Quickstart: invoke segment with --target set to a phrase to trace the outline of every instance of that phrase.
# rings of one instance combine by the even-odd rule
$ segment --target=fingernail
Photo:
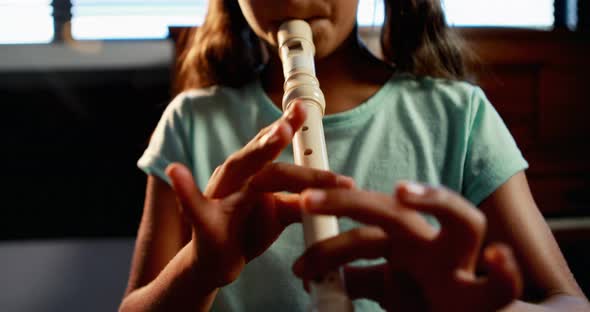
[[[404,187],[407,192],[412,195],[418,196],[422,196],[426,194],[426,189],[423,185],[416,183],[412,182],[408,182],[404,184]]]
[[[485,255],[484,255],[488,260],[489,261],[499,265],[503,263],[505,259],[500,251],[494,248],[487,248],[484,252]]]
[[[186,176],[186,171],[182,170],[176,165],[169,165],[166,169],[166,174],[169,178],[174,179],[179,177],[180,176]]]
[[[168,177],[170,177],[174,175],[177,169],[176,166],[170,165],[169,164],[166,168],[165,173]]]
[[[280,125],[275,123],[269,131],[260,138],[260,145],[264,146],[267,145],[276,143],[279,139],[279,131]]]
[[[285,119],[289,122],[290,122],[295,118],[295,114],[296,106],[300,106],[300,109],[305,110],[305,106],[300,104],[302,103],[300,102],[296,102],[292,104],[291,104],[289,108],[285,113]]]
[[[309,190],[307,191],[306,192],[306,204],[307,208],[313,209],[318,207],[322,204],[326,197],[326,193],[324,191],[320,190]]]
[[[289,107],[284,113],[284,118],[289,121],[293,119],[295,114],[294,115],[294,110],[297,103],[294,103],[289,106]]]
[[[347,188],[354,188],[355,186],[355,182],[353,178],[352,177],[344,176],[337,176],[336,182],[337,184],[337,186]]]

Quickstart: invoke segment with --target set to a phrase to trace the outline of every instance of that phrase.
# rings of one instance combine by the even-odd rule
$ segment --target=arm
[[[342,234],[311,246],[294,266],[295,273],[306,280],[354,260],[384,257],[389,261],[380,265],[364,267],[350,267],[344,271],[349,291],[352,298],[369,298],[392,310],[409,311],[495,311],[503,307],[505,312],[516,311],[589,311],[589,305],[570,272],[552,236],[532,199],[523,173],[519,173],[490,196],[482,206],[490,220],[460,195],[440,187],[403,183],[397,185],[394,196],[357,190],[316,190],[303,193],[302,199],[304,210],[310,213],[331,214],[350,217],[369,225]],[[537,291],[540,304],[533,304],[515,300],[521,297],[521,276],[518,263],[523,267],[529,290]],[[475,274],[474,267],[487,224],[490,230],[487,237],[493,243],[484,247],[480,258],[486,274],[481,276]],[[440,230],[436,230],[421,217],[418,212],[433,214],[441,224]],[[530,295],[523,298],[532,301]]]
[[[197,185],[190,169],[178,163],[169,165],[165,171],[171,182],[171,187],[157,178],[149,177],[145,208],[138,235],[127,293],[120,307],[120,311],[207,311],[211,306],[218,289],[234,281],[239,275],[247,263],[265,251],[288,225],[300,219],[298,193],[308,187],[325,188],[352,187],[352,179],[331,172],[281,163],[272,163],[291,141],[296,130],[300,128],[305,119],[305,111],[302,105],[294,105],[283,116],[272,125],[264,129],[244,147],[228,157],[213,173],[203,194]]]
[[[535,203],[530,191],[524,172],[519,172],[500,187],[479,206],[486,216],[488,223],[488,232],[486,240],[490,242],[503,242],[512,247],[521,268],[525,282],[525,299],[541,302],[537,305],[516,301],[502,311],[589,311],[590,307],[587,300],[575,280],[550,230]]]
[[[216,293],[216,289],[195,289],[195,285],[200,285],[196,279],[198,272],[194,272],[192,249],[189,245],[190,239],[190,227],[184,223],[179,211],[176,207],[177,203],[175,194],[171,187],[157,177],[149,176],[146,191],[146,196],[144,210],[137,237],[128,286],[126,292],[125,297],[120,307],[120,311],[154,310],[171,311],[192,310],[208,310]]]

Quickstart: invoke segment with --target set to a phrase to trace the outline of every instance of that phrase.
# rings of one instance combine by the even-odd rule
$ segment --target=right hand
[[[307,188],[332,188],[341,187],[350,188],[354,184],[351,178],[342,176],[329,172],[282,163],[271,163],[291,141],[294,134],[303,124],[306,114],[301,104],[295,104],[283,116],[268,127],[262,130],[244,147],[227,158],[225,162],[216,169],[211,177],[204,193],[199,190],[189,169],[179,164],[171,164],[166,171],[179,201],[182,214],[192,226],[191,259],[200,283],[207,283],[212,289],[226,285],[235,280],[248,262],[262,253],[272,244],[287,225],[300,220],[299,192]],[[276,192],[287,191],[293,194]]]
[[[352,218],[367,225],[340,234],[310,246],[294,266],[294,273],[305,280],[318,276],[356,260],[385,258],[385,263],[367,266],[348,266],[344,268],[345,285],[351,298],[366,298],[376,300],[386,311],[454,311],[495,311],[509,304],[520,296],[522,289],[522,280],[517,261],[510,248],[503,243],[493,243],[483,248],[482,258],[478,259],[486,232],[486,219],[484,214],[459,194],[445,188],[405,182],[398,184],[393,195],[359,190],[344,190],[340,189],[307,191],[302,194],[304,211],[308,213],[333,215]],[[428,223],[421,213],[427,213],[436,217],[440,224],[440,229]],[[475,271],[479,259],[487,274],[481,275]]]

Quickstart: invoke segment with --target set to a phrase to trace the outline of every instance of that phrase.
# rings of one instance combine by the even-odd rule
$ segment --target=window
[[[71,0],[72,8],[71,30],[73,38],[78,40],[99,39],[156,39],[168,37],[168,26],[180,26],[199,25],[203,21],[207,6],[207,0]],[[457,26],[491,26],[541,28],[551,28],[554,22],[554,0],[442,0],[449,24]],[[0,43],[33,43],[50,42],[54,36],[54,24],[52,15],[51,0],[0,0]],[[383,0],[360,0],[358,18],[360,26],[380,26],[383,22]]]
[[[554,20],[554,0],[451,0],[443,0],[443,3],[448,23],[457,26],[489,26],[512,27],[543,28],[548,28],[552,27]]]
[[[52,41],[54,36],[54,26],[52,14],[53,11],[50,4],[52,0],[0,0],[0,43],[12,44],[19,43],[47,43]]]
[[[202,23],[206,12],[207,0],[78,0],[72,0],[72,35],[74,39],[82,40],[89,39],[151,39],[164,38],[168,36],[168,26],[176,26],[197,25]]]
[[[384,18],[384,5],[382,0],[359,0],[358,12],[357,13],[357,18],[359,26],[379,26],[383,24]]]
[[[547,28],[551,28],[554,22],[554,0],[441,0],[449,24],[455,26],[483,26],[506,27]],[[384,19],[383,12],[383,0],[360,0],[358,16],[359,25],[364,26],[381,25]]]
[[[207,0],[178,0],[174,1],[158,0],[126,0],[122,1],[112,0],[72,0],[72,34],[73,38],[78,40],[97,39],[125,39],[132,38],[136,39],[163,38],[168,37],[168,26],[187,26],[198,25],[202,23],[207,9]],[[383,21],[383,2],[379,0],[360,0],[358,18],[361,26],[380,25]]]

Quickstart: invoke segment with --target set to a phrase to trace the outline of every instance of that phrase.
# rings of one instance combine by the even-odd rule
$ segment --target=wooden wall
[[[501,29],[462,29],[461,33],[477,57],[473,66],[476,79],[506,122],[530,164],[530,168],[527,173],[532,190],[542,212],[549,217],[590,215],[590,129],[590,108],[588,74],[590,70],[590,37],[575,33]]]

